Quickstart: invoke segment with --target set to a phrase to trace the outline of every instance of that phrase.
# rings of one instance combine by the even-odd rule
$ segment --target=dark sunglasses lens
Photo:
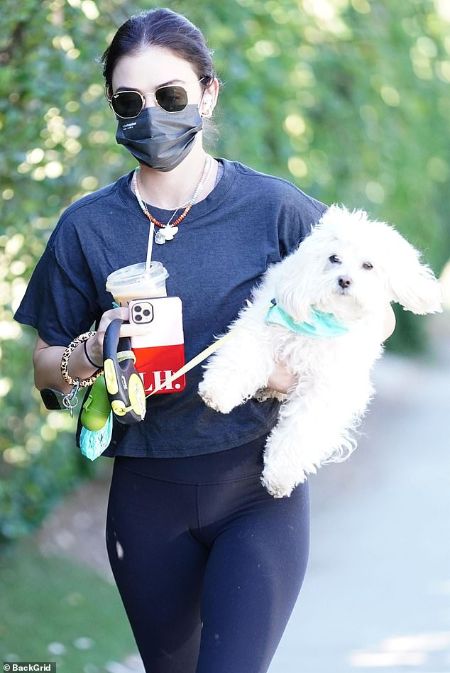
[[[141,111],[143,107],[143,100],[138,92],[124,91],[125,92],[120,92],[114,95],[111,100],[111,105],[115,113],[120,117],[129,118],[136,117]]]
[[[187,106],[188,102],[187,93],[183,87],[177,86],[168,86],[156,90],[155,97],[159,105],[165,110],[169,112],[174,112],[183,110]]]

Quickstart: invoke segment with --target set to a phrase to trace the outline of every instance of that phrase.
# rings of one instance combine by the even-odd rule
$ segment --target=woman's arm
[[[284,365],[277,363],[268,381],[268,387],[278,392],[287,393],[290,387],[295,384],[296,378]],[[394,331],[396,323],[395,314],[390,304],[388,304],[385,312],[383,326],[383,341],[385,341]]]
[[[38,336],[33,354],[34,376],[35,387],[39,390],[46,388],[51,388],[66,393],[70,392],[72,387],[62,377],[60,366],[62,356],[65,350],[65,346],[50,346]],[[93,375],[95,370],[87,360],[84,351],[82,343],[73,352],[70,357],[69,366],[69,372],[72,377],[87,378]]]
[[[60,363],[66,346],[51,346],[38,336],[33,354],[34,376],[35,385],[37,389],[51,388],[65,393],[70,392],[71,386],[65,382],[61,374]],[[112,320],[117,318],[128,319],[128,308],[121,307],[105,311],[102,316],[96,334],[86,342],[86,347],[90,357],[94,362],[103,363],[103,340],[106,329]],[[75,348],[70,357],[68,365],[68,370],[71,377],[80,379],[89,378],[96,370],[88,361],[84,352],[83,343]],[[120,336],[132,335],[134,326],[125,325],[121,328]]]

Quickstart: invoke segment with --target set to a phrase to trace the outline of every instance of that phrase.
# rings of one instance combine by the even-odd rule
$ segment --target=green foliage
[[[21,540],[17,545],[8,547],[0,556],[0,573],[3,581],[0,599],[0,655],[2,661],[55,661],[58,673],[72,673],[82,671],[101,671],[112,670],[114,661],[119,662],[135,649],[135,643],[117,589],[98,574],[77,565],[64,558],[52,557],[47,558],[38,553],[31,540]]]
[[[38,392],[33,386],[32,368],[30,364],[30,353],[33,347],[34,338],[27,329],[22,348],[23,352],[19,354],[17,344],[11,339],[2,341],[2,364],[8,381],[12,381],[12,387],[2,401],[1,416],[0,454],[2,458],[0,466],[0,541],[17,538],[31,531],[41,521],[63,494],[69,490],[82,478],[94,474],[94,467],[75,450],[73,437],[75,429],[74,423],[64,411],[46,412]]]
[[[393,0],[231,0],[221,3],[180,0],[165,4],[185,14],[203,30],[213,51],[222,89],[216,118],[220,133],[214,153],[287,178],[326,203],[336,201],[367,209],[372,216],[392,222],[412,243],[423,250],[425,260],[439,273],[450,254],[450,239],[447,218],[450,148],[448,121],[450,114],[450,13],[444,0],[416,0],[404,4]],[[114,142],[115,122],[104,98],[99,58],[117,27],[133,12],[157,6],[157,2],[113,0],[3,0],[0,36],[0,129],[4,145],[0,160],[0,197],[2,201],[0,288],[1,360],[0,395],[4,397],[0,418],[4,432],[1,440],[0,535],[13,538],[25,532],[43,516],[54,499],[84,473],[96,469],[78,456],[73,442],[73,424],[65,427],[60,414],[43,415],[33,388],[31,356],[35,333],[12,322],[12,314],[59,215],[71,201],[117,178],[135,164],[131,157]],[[398,328],[388,344],[404,351],[423,348],[423,320],[397,310]]]

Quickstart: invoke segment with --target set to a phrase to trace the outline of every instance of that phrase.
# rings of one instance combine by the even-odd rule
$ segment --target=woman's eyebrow
[[[174,79],[159,85],[157,88],[159,88],[173,84],[178,83],[186,84],[187,83],[183,80],[178,79]]]
[[[167,86],[178,83],[185,84],[187,83],[183,80],[178,79],[174,79],[158,85],[155,89],[155,90],[165,86]],[[131,87],[121,86],[116,89],[116,92],[122,91],[139,90],[132,87]]]

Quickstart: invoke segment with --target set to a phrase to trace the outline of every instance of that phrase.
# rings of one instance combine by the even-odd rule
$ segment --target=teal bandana
[[[331,337],[341,335],[348,332],[348,328],[342,323],[331,313],[325,313],[311,306],[311,314],[313,318],[311,322],[297,322],[285,311],[277,304],[274,298],[272,304],[267,313],[265,319],[266,324],[273,324],[282,326],[296,333],[316,337]]]

